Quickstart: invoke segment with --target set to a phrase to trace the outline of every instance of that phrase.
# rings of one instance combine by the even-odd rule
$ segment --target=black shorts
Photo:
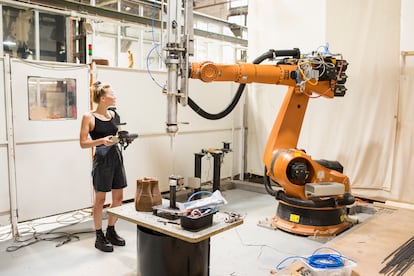
[[[109,147],[101,146],[97,147],[94,156],[92,172],[93,184],[95,191],[102,192],[108,192],[114,189],[121,189],[127,186],[126,176],[124,167],[123,163],[123,159],[122,152],[117,144]]]

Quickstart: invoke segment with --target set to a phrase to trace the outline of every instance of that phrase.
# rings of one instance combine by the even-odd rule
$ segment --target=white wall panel
[[[136,125],[138,131],[143,134],[165,134],[166,109],[167,103],[166,96],[162,94],[162,89],[154,83],[147,72],[99,66],[95,78],[97,80],[111,84],[117,98],[117,106],[121,115],[121,119],[127,123],[126,129]],[[237,87],[233,84],[229,82],[215,83],[203,83],[197,80],[190,80],[190,97],[205,110],[212,113],[216,113],[223,110],[230,101]],[[179,105],[178,112],[178,120],[182,122],[189,122],[189,125],[179,125],[180,132],[191,131],[210,130],[231,128],[233,123],[231,116],[218,120],[213,121],[204,119],[197,115],[189,106],[185,107]],[[153,76],[160,85],[165,84],[166,77],[166,73],[152,72]]]
[[[208,132],[189,134],[181,134],[174,138],[174,145],[172,151],[170,147],[170,138],[165,135],[161,136],[145,136],[141,137],[128,147],[124,153],[125,166],[128,179],[128,187],[125,194],[126,199],[134,197],[136,188],[136,180],[143,177],[158,177],[161,191],[168,191],[168,177],[173,174],[180,175],[186,178],[194,176],[194,153],[200,152],[202,149],[215,148],[222,148],[222,141],[231,139],[231,131],[218,131],[216,132]],[[202,182],[211,181],[213,177],[213,157],[204,156],[202,166]],[[229,153],[224,156],[221,168],[221,178],[230,177],[233,175],[232,170],[233,153]]]
[[[43,143],[20,145],[16,147],[16,175],[19,217],[19,222],[80,209],[91,206],[92,193],[90,177],[90,152],[80,149],[78,141],[71,142]]]
[[[81,110],[87,109],[89,98],[89,82],[88,65],[71,65],[37,62],[28,62],[12,59],[11,64],[12,88],[12,98],[14,125],[14,135],[16,144],[15,153],[16,187],[18,216],[18,221],[24,221],[56,214],[91,206],[92,202],[90,178],[91,159],[90,152],[81,149],[79,145],[79,132],[82,116]],[[64,120],[59,119],[38,121],[29,120],[28,95],[28,88],[27,81],[30,76],[49,78],[71,78],[76,79],[76,98],[77,112],[76,119]]]
[[[238,154],[240,142],[234,144],[236,140],[235,135],[239,135],[238,129],[242,123],[241,111],[243,107],[241,103],[229,116],[222,119],[213,121],[204,119],[188,107],[178,106],[178,121],[190,123],[179,126],[179,132],[174,138],[172,149],[170,137],[165,134],[166,108],[166,96],[162,94],[161,88],[154,83],[147,72],[98,66],[95,79],[111,84],[117,98],[117,108],[121,117],[121,121],[128,124],[122,128],[131,132],[138,132],[140,137],[129,146],[124,153],[125,163],[129,186],[126,190],[125,199],[135,197],[136,179],[148,176],[157,177],[160,181],[160,188],[168,191],[168,175],[177,174],[185,177],[194,176],[194,153],[199,152],[203,149],[224,147],[222,142],[230,142],[232,147]],[[190,97],[204,109],[212,114],[224,110],[230,102],[238,86],[231,83],[211,83],[207,84],[196,80],[190,80]],[[225,155],[221,169],[221,177],[231,177],[237,169],[240,162],[234,159],[235,153]],[[202,171],[202,181],[212,180],[213,175],[213,159],[209,160],[205,157],[203,161]],[[165,83],[166,73],[154,72],[153,77],[161,84]]]

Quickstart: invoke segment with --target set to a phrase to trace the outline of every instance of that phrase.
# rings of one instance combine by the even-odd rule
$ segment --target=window
[[[39,30],[36,29],[35,18],[35,12],[32,10],[27,10],[4,6],[2,19],[3,29],[3,51],[11,57],[15,57],[25,59],[43,60],[52,61],[66,62],[67,58],[66,49],[66,20],[64,16],[52,14],[39,13]],[[37,31],[39,35],[39,53],[36,50],[36,36]],[[35,56],[39,54],[40,57]]]
[[[234,8],[243,7],[248,5],[248,0],[234,0],[229,2],[230,4],[230,8]]]
[[[164,23],[162,28],[142,23],[131,23],[113,20],[105,20],[105,17],[87,18],[80,12],[75,12],[76,16],[69,16],[66,12],[57,10],[52,12],[50,8],[46,12],[43,7],[36,8],[21,7],[20,1],[8,1],[14,5],[0,4],[2,19],[3,35],[0,39],[4,46],[0,50],[0,55],[6,54],[14,58],[77,63],[87,63],[93,60],[106,60],[110,66],[140,69],[165,70],[163,59],[164,49],[167,35],[165,26],[167,1],[157,1],[117,0],[113,1],[103,0],[76,0],[76,2],[87,4],[94,3],[105,16],[104,9],[119,11],[148,19],[153,17],[157,21],[162,19]],[[233,37],[247,40],[247,28],[240,26],[245,24],[248,0],[229,1],[228,6],[232,12],[229,16],[229,21],[236,24],[231,24],[213,18],[195,14],[194,25],[200,31],[201,35],[195,37],[195,54],[196,60],[203,60],[212,55],[218,60],[225,59],[230,61],[236,57],[234,53],[230,55],[231,50],[226,48],[223,52],[221,48],[228,41],[231,48],[237,49],[239,42],[234,42]],[[92,46],[93,51],[89,51],[89,45]],[[132,56],[135,62],[132,67]],[[156,44],[160,47],[154,48]]]
[[[30,10],[26,10],[3,6],[3,11],[2,17],[3,23],[3,50],[5,54],[8,54],[12,57],[16,57],[26,59],[32,59],[35,50],[34,33],[34,12]]]
[[[76,98],[76,79],[59,79],[35,77],[28,77],[28,86],[29,120],[45,120],[68,119],[77,119]]]
[[[40,48],[40,60],[66,62],[67,58],[66,49],[66,20],[64,16],[51,14],[40,13],[39,18],[39,32],[40,40],[39,38]]]

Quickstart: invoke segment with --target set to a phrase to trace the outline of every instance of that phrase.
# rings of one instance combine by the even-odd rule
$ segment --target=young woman
[[[92,173],[94,192],[93,219],[96,232],[95,248],[105,252],[113,252],[113,245],[121,246],[125,246],[125,240],[116,233],[114,226],[116,221],[115,217],[108,215],[108,225],[105,236],[102,230],[103,209],[107,192],[112,192],[112,202],[110,207],[121,206],[123,198],[123,189],[127,186],[122,154],[118,144],[112,138],[116,135],[118,128],[115,122],[115,113],[107,109],[116,105],[116,98],[109,84],[104,84],[98,81],[93,84],[93,101],[97,104],[96,109],[83,115],[80,133],[80,144],[81,148],[91,148],[95,147],[95,151],[93,163]]]

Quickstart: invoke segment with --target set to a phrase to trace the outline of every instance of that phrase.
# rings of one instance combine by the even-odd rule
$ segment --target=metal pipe
[[[168,13],[167,20],[167,42],[165,50],[166,50],[166,58],[165,63],[167,67],[167,82],[166,86],[167,102],[167,112],[166,131],[168,135],[173,136],[177,133],[178,129],[177,122],[177,102],[178,86],[177,88],[179,57],[178,53],[179,43],[179,39],[181,31],[180,18],[181,11],[180,6],[181,1],[174,1],[169,1],[167,13]]]
[[[167,67],[168,77],[166,88],[167,100],[167,114],[166,131],[170,136],[174,136],[178,131],[177,110],[177,106],[179,99],[183,106],[187,105],[188,94],[189,61],[189,57],[193,55],[193,21],[192,0],[182,0],[186,1],[184,7],[184,19],[182,13],[182,1],[180,0],[168,1],[167,41],[165,49],[166,51],[166,58],[165,63]],[[178,78],[181,77],[181,83],[179,88]]]
[[[9,188],[10,201],[11,219],[12,234],[14,238],[15,237],[19,236],[18,227],[18,215],[17,192],[16,174],[15,153],[16,143],[15,143],[13,114],[12,110],[11,77],[11,69],[10,58],[7,54],[4,59],[4,68],[3,68],[5,75],[4,79],[6,119],[7,133],[8,164]]]
[[[178,90],[177,92],[178,68],[178,59],[174,59],[170,56],[168,62],[166,62],[168,69],[167,93],[167,126],[166,130],[169,135],[173,136],[177,133],[178,129],[177,116],[177,98]]]

